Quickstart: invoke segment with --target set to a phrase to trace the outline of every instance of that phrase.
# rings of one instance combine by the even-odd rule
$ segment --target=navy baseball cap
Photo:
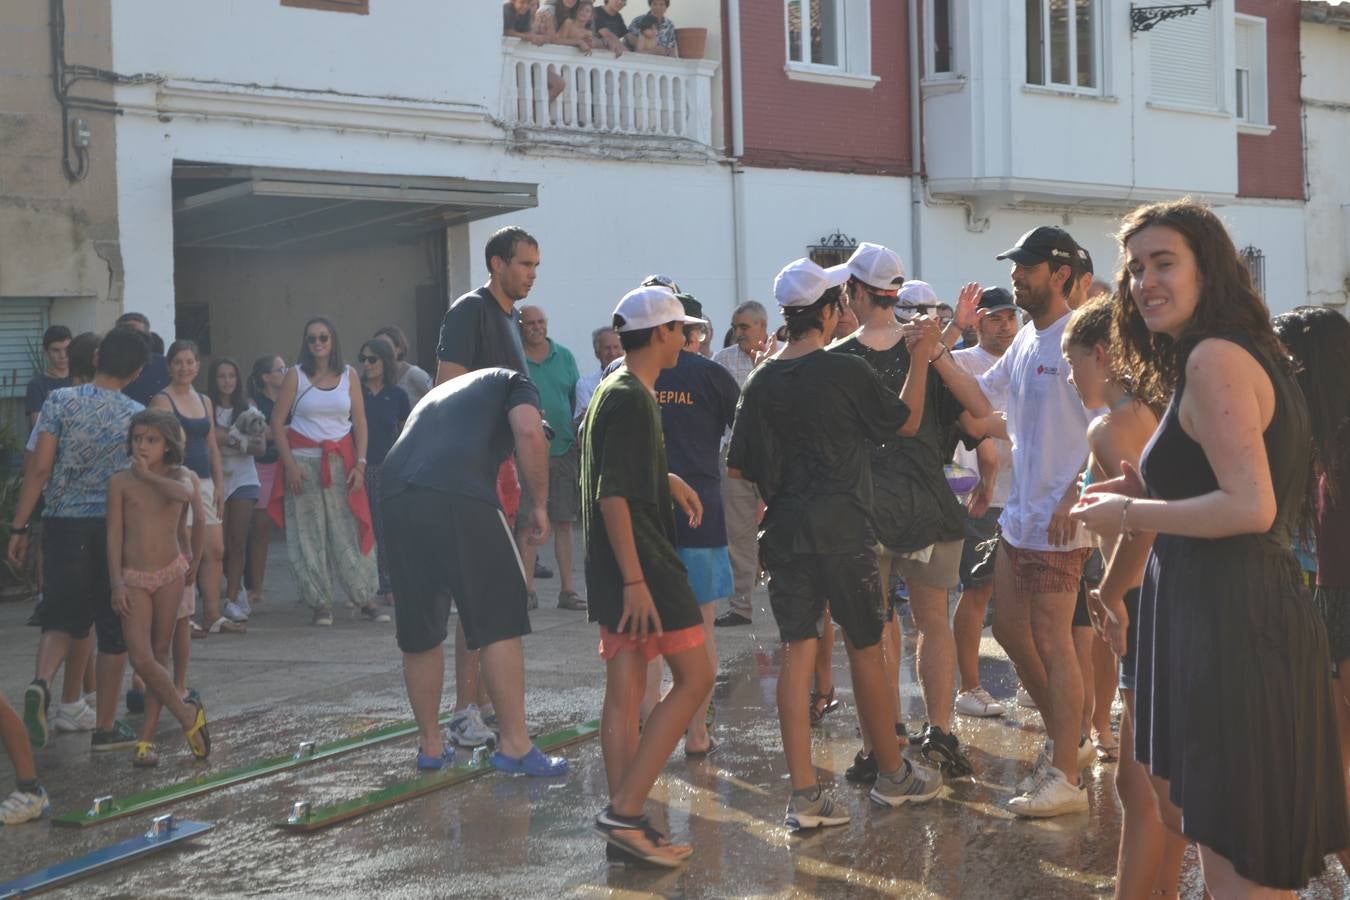
[[[976,307],[978,311],[992,312],[1004,309],[1017,309],[1012,293],[1004,287],[993,287],[984,289]]]
[[[1078,268],[1083,265],[1080,245],[1064,230],[1054,226],[1040,226],[1024,234],[1013,247],[998,255],[996,259],[1002,260],[1009,259],[1021,265],[1033,266],[1043,262],[1053,262],[1070,265]]]

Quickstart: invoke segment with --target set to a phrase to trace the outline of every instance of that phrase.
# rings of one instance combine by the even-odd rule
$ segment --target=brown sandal
[[[842,706],[842,701],[835,699],[835,690],[833,686],[829,691],[824,693],[811,692],[810,711],[810,722],[814,727],[822,724],[824,717]]]

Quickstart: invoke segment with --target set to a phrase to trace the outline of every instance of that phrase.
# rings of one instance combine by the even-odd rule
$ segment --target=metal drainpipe
[[[921,105],[920,89],[921,69],[920,54],[918,0],[908,0],[910,124],[911,142],[911,278],[922,278],[922,255],[921,215],[923,202],[921,175],[922,162]]]
[[[744,154],[744,139],[741,52],[740,0],[727,0],[727,30],[728,58],[726,71],[729,85],[730,123],[731,132],[730,165],[733,211],[733,261],[736,296],[732,308],[749,298],[746,267],[743,256],[745,250],[744,183],[740,160]]]

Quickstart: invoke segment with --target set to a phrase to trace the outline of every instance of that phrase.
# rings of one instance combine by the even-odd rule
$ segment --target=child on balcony
[[[669,55],[668,50],[660,46],[658,36],[658,21],[653,15],[641,15],[632,22],[632,28],[636,35],[634,46],[634,51],[638,53],[661,55]]]
[[[584,55],[590,56],[595,46],[602,43],[592,30],[593,10],[592,3],[583,1],[577,4],[574,14],[561,23],[553,39],[554,43],[574,46]]]

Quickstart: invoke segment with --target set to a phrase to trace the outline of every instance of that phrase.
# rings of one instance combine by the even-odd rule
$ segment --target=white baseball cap
[[[903,304],[910,306],[936,306],[940,301],[932,287],[926,282],[919,280],[911,280],[904,283],[898,293],[899,300]]]
[[[834,267],[829,271],[842,270],[845,274],[844,281],[850,276],[856,278],[877,292],[889,292],[894,295],[905,281],[905,272],[899,256],[892,250],[882,245],[866,242],[859,244],[847,262],[839,266]]]
[[[773,289],[776,302],[783,308],[803,307],[812,305],[830,288],[843,284],[848,278],[848,274],[841,265],[826,270],[808,258],[800,258],[788,264],[776,276]]]
[[[707,324],[705,320],[685,314],[684,307],[673,291],[663,286],[647,286],[635,289],[624,295],[614,310],[614,315],[622,318],[623,323],[614,329],[621,333],[643,330],[674,322],[685,324]]]

